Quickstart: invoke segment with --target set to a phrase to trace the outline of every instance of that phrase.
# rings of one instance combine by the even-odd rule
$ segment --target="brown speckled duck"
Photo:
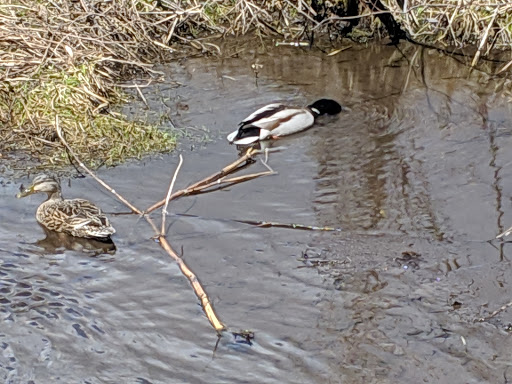
[[[63,199],[60,185],[55,178],[45,174],[36,177],[30,186],[22,190],[16,197],[21,198],[36,193],[46,193],[49,198],[38,207],[36,214],[36,220],[42,225],[51,231],[67,233],[72,236],[84,238],[99,239],[107,240],[115,231],[108,219],[97,206],[87,200],[81,199]]]

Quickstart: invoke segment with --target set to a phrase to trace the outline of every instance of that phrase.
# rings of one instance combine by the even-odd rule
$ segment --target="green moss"
[[[210,20],[213,24],[221,24],[224,20],[224,19],[226,12],[226,7],[221,6],[219,3],[207,3],[204,7],[204,12],[205,14]]]
[[[145,154],[172,150],[176,143],[175,137],[151,125],[136,121],[128,121],[125,117],[108,112],[106,97],[112,102],[122,102],[121,93],[110,91],[108,95],[103,95],[104,91],[94,87],[94,66],[82,66],[59,72],[51,68],[40,72],[28,81],[14,83],[10,85],[10,92],[0,92],[0,107],[5,106],[10,112],[10,119],[0,130],[0,137],[3,141],[4,147],[11,150],[20,150],[32,154],[35,160],[44,166],[60,166],[69,164],[69,158],[55,135],[55,123],[57,115],[67,140],[82,160],[92,166],[97,166],[101,164],[112,165],[133,157],[139,158]]]

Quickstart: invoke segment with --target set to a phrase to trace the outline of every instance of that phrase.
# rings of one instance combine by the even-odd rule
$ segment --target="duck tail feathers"
[[[241,139],[235,140],[233,143],[237,145],[246,145],[254,143],[258,141],[260,137],[256,136],[249,136]]]
[[[237,136],[239,131],[237,130],[233,131],[235,132],[230,133],[227,137],[227,139],[229,143],[233,143],[235,140],[236,136]]]

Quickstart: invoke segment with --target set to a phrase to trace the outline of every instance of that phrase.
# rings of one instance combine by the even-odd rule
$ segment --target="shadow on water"
[[[323,96],[336,99],[349,108],[336,118],[321,118],[311,130],[275,142],[268,162],[279,174],[202,195],[184,198],[172,203],[168,238],[205,285],[223,322],[234,330],[251,329],[256,335],[251,346],[223,337],[214,353],[217,339],[181,272],[150,238],[154,235],[144,222],[131,215],[112,215],[117,249],[115,256],[90,257],[72,245],[59,253],[43,253],[35,244],[42,236],[33,214],[40,200],[32,196],[22,201],[13,198],[18,186],[5,180],[1,190],[0,229],[0,376],[5,382],[170,383],[226,382],[233,383],[396,383],[431,382],[494,383],[508,381],[511,347],[507,337],[512,321],[508,307],[491,317],[487,316],[510,301],[510,243],[486,242],[512,223],[512,155],[510,151],[512,116],[506,82],[464,67],[453,58],[414,46],[391,47],[374,45],[364,49],[353,47],[334,56],[290,47],[269,48],[267,52],[249,48],[222,59],[191,59],[162,68],[175,82],[142,89],[151,111],[132,105],[127,111],[182,129],[184,162],[176,188],[181,188],[220,169],[237,158],[236,148],[227,144],[224,137],[251,111],[275,100],[303,106]],[[143,210],[164,196],[178,160],[173,153],[102,171],[100,176]],[[125,209],[90,179],[77,179],[65,187],[65,195],[86,197],[110,213]],[[314,232],[249,225],[261,221],[342,228],[342,232]],[[248,171],[266,170],[258,161]]]

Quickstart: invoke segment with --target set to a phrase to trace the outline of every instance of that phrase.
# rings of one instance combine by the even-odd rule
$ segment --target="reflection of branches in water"
[[[497,165],[497,155],[499,150],[498,143],[496,140],[496,129],[494,129],[489,125],[488,110],[485,104],[482,104],[481,113],[483,117],[485,113],[483,120],[484,125],[482,128],[488,132],[489,150],[491,158],[489,164],[492,169],[494,169],[492,187],[496,194],[496,200],[497,222],[498,232],[503,232],[503,227],[501,220],[504,214],[502,207],[502,192],[500,184],[501,180],[500,172],[502,167]],[[504,256],[503,253],[503,247],[500,247],[500,261],[503,261]]]
[[[508,236],[510,229],[503,231],[504,225],[503,227],[502,219],[504,215],[502,200],[503,200],[503,195],[501,183],[501,176],[500,174],[503,167],[497,164],[497,158],[499,150],[498,142],[496,139],[497,130],[489,125],[488,119],[484,119],[484,125],[485,131],[488,131],[489,147],[491,158],[489,165],[494,171],[493,176],[492,189],[495,191],[496,195],[497,232],[500,232],[497,238]],[[499,260],[504,261],[505,257],[503,244],[502,244],[497,248],[499,255]],[[488,114],[487,107],[482,113]]]
[[[430,110],[434,113],[439,121],[449,118],[449,116],[443,116],[439,109],[435,107],[431,97],[432,93],[436,93],[444,97],[447,108],[451,108],[451,105],[455,105],[464,110],[468,110],[481,118],[483,130],[488,133],[487,138],[489,142],[490,161],[489,166],[494,170],[492,186],[496,193],[496,200],[497,222],[498,231],[502,233],[496,237],[503,237],[509,234],[508,230],[503,232],[503,226],[501,222],[504,213],[502,209],[502,193],[500,172],[503,167],[496,164],[499,149],[497,139],[497,130],[489,124],[489,120],[487,102],[485,98],[475,106],[466,102],[460,101],[443,91],[433,88],[428,81],[426,71],[425,50],[421,46],[414,54],[408,65],[412,66],[419,50],[421,51],[420,60],[420,66],[419,79],[424,87],[426,99]],[[500,260],[504,258],[502,246],[499,248]],[[406,86],[409,79],[409,74],[406,80]],[[473,141],[473,139],[467,141]]]
[[[431,101],[429,92],[430,88],[428,84],[427,83],[425,72],[426,65],[425,60],[424,50],[425,49],[421,48],[420,53],[420,78],[425,88],[425,97],[426,95],[428,105],[430,110],[439,117],[438,113],[434,108]]]
[[[414,64],[419,51],[420,50],[416,50],[411,60],[409,61],[408,59],[408,72],[406,78],[405,83],[402,89],[402,94],[404,94],[406,92],[409,82],[411,74],[413,71],[416,75],[416,71],[414,69]]]
[[[470,54],[458,48],[445,48],[439,47],[422,42],[415,42],[412,44],[420,49],[427,49],[441,53],[449,57],[458,63],[471,69],[471,71],[476,71],[488,75],[494,75],[499,74],[507,70],[512,65],[512,61],[509,61],[508,57],[504,57],[503,59],[497,58],[483,57],[479,58],[478,65],[473,65]],[[398,45],[396,49],[400,49]]]
[[[480,116],[486,122],[486,115],[482,113],[481,108],[473,107],[466,102],[457,100],[457,99],[447,93],[435,88],[429,83],[427,73],[426,75],[427,66],[425,54],[426,52],[426,47],[421,46],[416,48],[410,60],[406,53],[397,46],[397,50],[407,62],[409,67],[408,71],[402,91],[403,95],[406,91],[410,81],[411,74],[414,73],[417,80],[423,85],[428,106],[431,112],[435,114],[439,121],[447,120],[445,119],[447,118],[440,113],[433,103],[431,93],[436,93],[445,97],[447,101],[447,105],[454,104]],[[416,69],[414,65],[419,55],[418,65],[419,67],[419,73]],[[456,58],[451,57],[454,60],[460,63],[462,62]],[[443,79],[447,79],[447,77],[443,77]]]

